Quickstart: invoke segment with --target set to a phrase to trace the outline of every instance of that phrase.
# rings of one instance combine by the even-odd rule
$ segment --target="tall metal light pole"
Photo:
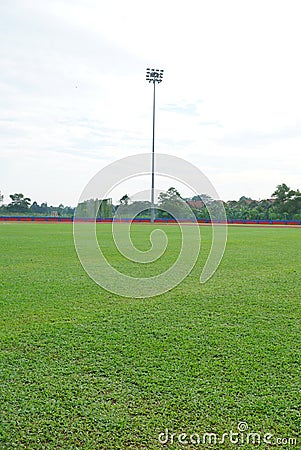
[[[154,151],[155,129],[155,87],[156,83],[158,83],[162,82],[163,78],[163,70],[153,69],[151,69],[147,68],[146,76],[146,80],[150,83],[153,83],[153,126],[152,149],[152,167],[151,190],[151,223],[154,223],[155,219],[154,196]]]

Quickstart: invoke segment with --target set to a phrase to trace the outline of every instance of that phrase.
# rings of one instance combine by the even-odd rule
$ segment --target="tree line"
[[[301,193],[299,189],[293,190],[284,183],[278,185],[269,199],[255,200],[245,196],[240,197],[238,201],[233,200],[225,202],[211,198],[208,194],[201,194],[188,198],[183,198],[177,190],[173,187],[169,188],[166,192],[161,192],[158,197],[158,201],[156,205],[156,218],[171,218],[171,214],[166,211],[172,210],[178,218],[185,218],[187,215],[187,208],[185,204],[189,205],[194,214],[197,219],[202,219],[219,218],[221,214],[221,204],[223,205],[228,219],[255,220],[301,220]],[[129,196],[126,193],[119,201],[119,209],[122,205],[121,212],[122,217],[130,216],[137,210],[144,208],[142,212],[137,215],[137,217],[150,217],[150,202],[132,202]]]
[[[258,201],[243,197],[242,196],[238,202],[232,201],[226,203],[225,207],[227,215],[230,218],[253,220],[301,220],[301,193],[299,189],[293,190],[284,183],[277,186],[270,199],[266,199]]]
[[[210,215],[209,211],[218,218],[221,204],[224,206],[228,219],[257,220],[301,220],[301,193],[299,189],[295,190],[292,189],[284,183],[278,185],[269,199],[255,200],[245,196],[240,197],[238,201],[233,200],[225,202],[211,198],[208,194],[201,194],[188,198],[183,198],[174,186],[159,194],[156,206],[156,218],[169,218],[173,216],[166,211],[171,211],[179,218],[186,218],[187,214],[187,203],[197,219],[210,219]],[[11,200],[9,204],[3,205],[3,196],[0,191],[0,215],[12,214],[33,215],[53,215],[69,217],[73,216],[75,208],[61,204],[57,207],[49,206],[45,203],[38,204],[36,201],[31,202],[30,198],[26,197],[21,193],[16,193],[9,196]],[[103,208],[99,215],[103,217],[111,217],[114,213],[118,216],[123,217],[150,217],[150,207],[151,205],[149,201],[131,201],[130,196],[126,194],[119,200],[119,204],[114,206],[109,202],[103,203],[101,207]],[[91,199],[81,205],[84,214],[90,210],[95,209],[95,203],[99,208],[100,201]]]
[[[31,202],[30,198],[26,197],[21,193],[16,193],[9,196],[11,200],[7,205],[3,205],[3,196],[0,191],[0,215],[11,215],[16,214],[38,216],[38,215],[45,216],[51,216],[55,215],[68,217],[73,216],[75,208],[61,204],[58,206],[49,206],[46,202],[39,204],[35,201]]]

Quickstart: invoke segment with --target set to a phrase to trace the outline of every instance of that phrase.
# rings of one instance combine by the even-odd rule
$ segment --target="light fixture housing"
[[[154,69],[147,68],[146,71],[146,81],[150,82],[149,83],[153,82],[153,83],[157,82],[158,83],[162,82],[164,70]]]

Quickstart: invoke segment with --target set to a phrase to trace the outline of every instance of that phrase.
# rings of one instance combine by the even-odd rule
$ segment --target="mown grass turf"
[[[103,290],[87,277],[77,258],[73,244],[72,227],[67,224],[0,224],[1,272],[1,408],[0,449],[80,449],[255,448],[252,444],[212,444],[180,446],[177,441],[161,447],[157,436],[166,428],[175,433],[215,433],[236,432],[238,421],[247,422],[250,430],[285,438],[292,437],[298,439],[295,448],[301,448],[300,429],[301,384],[300,379],[301,348],[300,319],[300,229],[273,229],[230,227],[227,249],[220,268],[209,282],[201,286],[198,281],[204,255],[184,282],[171,291],[158,297],[138,300],[118,297]],[[134,240],[142,249],[148,246],[149,225],[134,225]],[[209,250],[210,227],[201,227],[205,252]],[[109,225],[101,225],[97,228],[110,247]],[[178,241],[178,227],[164,227],[171,240]],[[115,257],[115,265],[127,269],[126,262]],[[259,448],[271,448],[262,443]]]

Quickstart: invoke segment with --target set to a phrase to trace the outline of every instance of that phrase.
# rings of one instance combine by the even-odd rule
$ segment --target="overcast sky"
[[[0,189],[8,202],[10,193],[21,192],[40,203],[74,205],[87,182],[102,167],[122,157],[151,151],[152,115],[152,87],[145,80],[145,69],[149,67],[164,69],[164,79],[157,89],[156,151],[181,156],[197,166],[208,176],[223,199],[238,199],[242,194],[256,199],[270,197],[277,184],[284,182],[293,188],[300,188],[301,122],[300,1],[254,0],[159,1],[85,0],[1,0],[0,7],[1,66],[0,71]],[[117,195],[128,192],[121,187]]]

